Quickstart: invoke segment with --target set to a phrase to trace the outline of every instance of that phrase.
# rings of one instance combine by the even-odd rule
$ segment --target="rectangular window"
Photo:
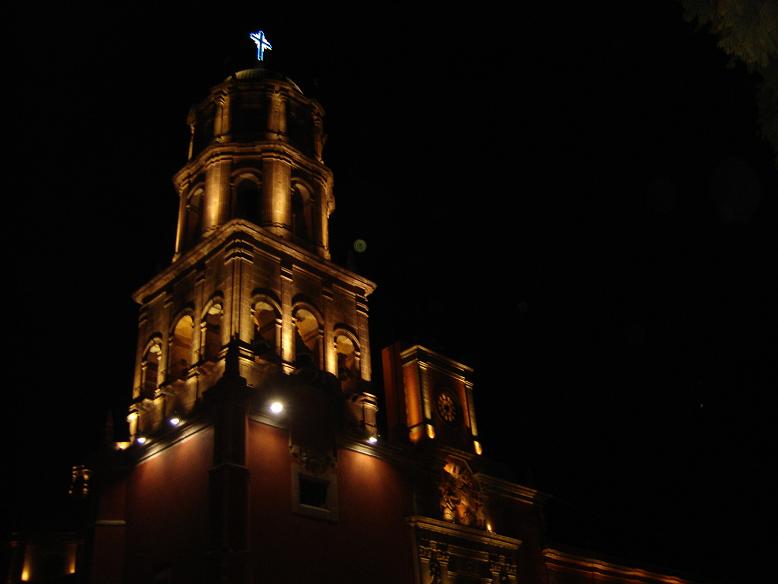
[[[298,514],[318,519],[336,522],[338,518],[338,497],[337,476],[334,468],[329,468],[320,472],[313,472],[297,463],[292,463],[292,510]]]
[[[328,481],[300,474],[298,475],[299,483],[299,504],[322,509],[327,509],[327,501]]]

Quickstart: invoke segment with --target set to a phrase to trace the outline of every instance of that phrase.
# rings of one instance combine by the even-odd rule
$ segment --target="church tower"
[[[633,570],[550,549],[545,543],[541,492],[492,475],[477,432],[471,368],[419,345],[388,347],[382,354],[387,430],[381,437],[376,427],[377,401],[372,389],[367,300],[376,285],[330,261],[328,219],[334,207],[333,175],[323,162],[323,109],[289,79],[261,66],[236,72],[219,83],[187,116],[191,134],[186,165],[173,177],[179,198],[176,244],[171,264],[134,293],[140,307],[137,352],[129,417],[131,440],[118,444],[89,478],[99,495],[87,557],[91,558],[88,581],[103,584],[128,584],[354,582],[436,584],[546,584],[590,582],[596,568],[609,583],[685,584],[680,580]],[[19,581],[26,581],[28,556],[16,553]],[[262,32],[252,35],[261,52],[268,44]]]
[[[289,79],[262,66],[236,72],[217,85],[189,114],[190,139],[187,163],[173,178],[180,199],[173,263],[136,292],[133,299],[141,305],[130,424],[132,438],[144,440],[163,428],[166,420],[188,416],[211,386],[224,375],[228,344],[234,345],[239,373],[251,388],[261,389],[279,373],[291,374],[303,368],[329,373],[338,380],[340,391],[357,401],[366,432],[375,435],[375,398],[361,390],[371,378],[367,299],[375,284],[330,262],[328,219],[335,206],[332,171],[322,162],[324,109]]]

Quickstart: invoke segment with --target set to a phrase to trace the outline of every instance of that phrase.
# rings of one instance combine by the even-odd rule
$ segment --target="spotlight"
[[[369,444],[375,444],[378,442],[378,438],[375,436],[370,436],[367,441],[368,441]]]
[[[179,417],[175,416],[169,419],[169,423],[173,426],[177,426],[181,423],[181,419]]]
[[[279,401],[275,401],[271,403],[269,408],[272,413],[276,415],[281,413],[284,409],[284,404]]]
[[[137,435],[136,441],[138,444],[143,445],[147,442],[147,438],[145,436],[141,435],[139,435],[138,437]]]

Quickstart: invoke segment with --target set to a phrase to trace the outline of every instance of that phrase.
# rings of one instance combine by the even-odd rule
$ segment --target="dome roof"
[[[235,79],[239,81],[255,82],[270,81],[281,81],[289,84],[297,91],[301,94],[303,93],[299,86],[292,80],[284,75],[263,67],[241,70],[234,73],[224,81]]]

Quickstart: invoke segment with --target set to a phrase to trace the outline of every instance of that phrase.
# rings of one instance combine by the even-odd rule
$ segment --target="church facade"
[[[393,345],[382,350],[382,384],[372,377],[368,300],[376,284],[330,261],[328,219],[335,206],[332,172],[323,163],[323,108],[289,79],[262,67],[237,72],[219,84],[188,115],[191,134],[187,164],[173,177],[180,201],[173,263],[134,293],[140,310],[132,402],[129,413],[129,441],[117,444],[109,465],[95,473],[99,499],[91,536],[76,570],[81,580],[103,584],[219,582],[318,582],[550,584],[604,582],[683,584],[686,580],[550,548],[544,540],[543,494],[489,474],[485,469],[473,397],[472,369],[424,347]],[[23,553],[8,581],[43,581]],[[383,387],[386,428],[379,434],[377,387]]]

